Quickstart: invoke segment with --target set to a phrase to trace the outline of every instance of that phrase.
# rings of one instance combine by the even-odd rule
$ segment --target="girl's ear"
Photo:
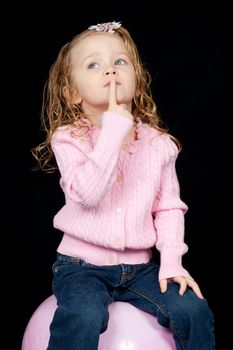
[[[71,89],[70,94],[71,99],[71,103],[76,104],[81,104],[82,100],[82,98],[80,94],[78,93],[77,89]]]
[[[71,102],[75,104],[81,104],[82,100],[82,98],[76,91],[75,95],[74,93],[71,99]]]
[[[82,98],[78,93],[78,92],[73,90],[72,92],[68,87],[64,87],[63,90],[64,97],[71,103],[74,104],[80,104],[82,102]]]

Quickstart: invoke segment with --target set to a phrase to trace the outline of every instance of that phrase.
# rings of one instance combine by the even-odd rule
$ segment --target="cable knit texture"
[[[184,215],[187,210],[187,205],[180,199],[180,191],[176,173],[175,164],[178,153],[177,147],[168,134],[162,133],[137,119],[136,133],[137,139],[124,145],[123,141],[133,126],[133,121],[126,117],[110,112],[104,112],[102,119],[102,128],[92,126],[87,120],[83,119],[87,132],[82,134],[69,126],[64,126],[57,129],[52,138],[52,146],[61,175],[60,183],[65,195],[65,204],[54,218],[54,227],[61,230],[64,234],[57,250],[61,253],[79,257],[91,263],[98,265],[112,265],[122,263],[130,263],[134,264],[148,262],[151,257],[151,247],[155,246],[160,252],[160,268],[159,279],[180,276],[190,277],[189,273],[182,267],[182,255],[187,252],[187,246],[184,242]]]

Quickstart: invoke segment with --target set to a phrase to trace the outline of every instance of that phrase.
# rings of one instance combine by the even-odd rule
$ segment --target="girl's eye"
[[[115,62],[116,65],[122,65],[126,63],[127,62],[123,59],[117,59]]]
[[[95,62],[93,62],[88,65],[88,69],[94,69],[98,67],[99,65]]]

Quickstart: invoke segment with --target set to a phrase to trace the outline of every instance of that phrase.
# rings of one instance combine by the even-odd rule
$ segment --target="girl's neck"
[[[107,106],[104,107],[106,108],[96,109],[94,107],[93,111],[90,107],[88,109],[82,108],[84,109],[84,113],[85,117],[86,118],[90,121],[92,125],[97,127],[101,128],[102,124],[102,117],[103,113],[107,110]]]
[[[102,115],[95,116],[91,115],[86,115],[87,119],[91,122],[92,125],[97,127],[100,128],[102,127]]]

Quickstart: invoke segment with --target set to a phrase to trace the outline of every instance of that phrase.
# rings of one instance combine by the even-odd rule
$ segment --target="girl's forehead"
[[[97,47],[100,51],[103,48],[110,48],[108,49],[114,48],[124,50],[127,52],[127,49],[124,42],[120,36],[115,33],[113,34],[110,33],[96,32],[93,33],[91,32],[80,38],[74,46],[73,49],[75,52],[79,51],[79,52],[96,50]]]

